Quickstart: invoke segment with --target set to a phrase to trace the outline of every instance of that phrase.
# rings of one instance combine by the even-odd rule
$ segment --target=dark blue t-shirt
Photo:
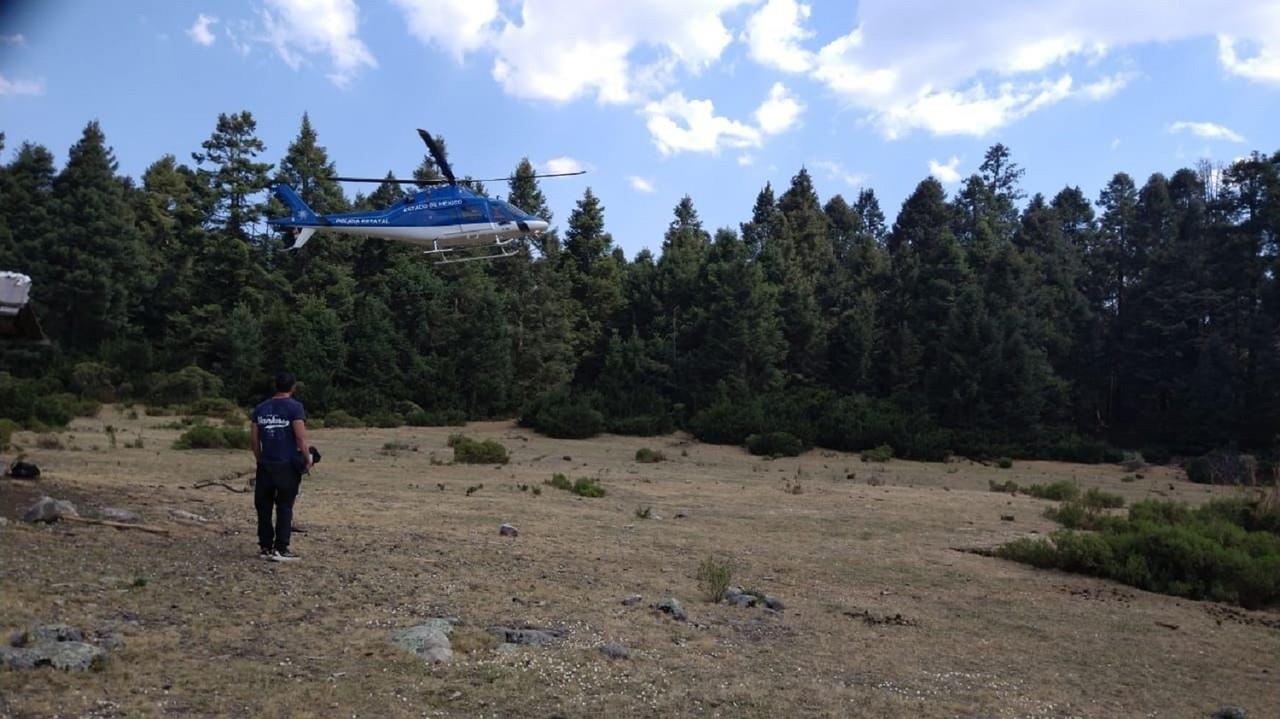
[[[291,398],[270,398],[258,405],[254,410],[252,420],[258,426],[261,445],[261,461],[265,463],[291,463],[298,453],[297,441],[292,424],[292,420],[305,420],[305,409],[301,403]]]

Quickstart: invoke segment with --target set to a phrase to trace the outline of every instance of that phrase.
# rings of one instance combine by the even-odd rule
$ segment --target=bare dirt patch
[[[467,436],[500,441],[512,452],[510,465],[447,465],[449,428],[321,430],[312,433],[326,458],[303,487],[296,520],[308,530],[293,541],[302,561],[282,566],[258,560],[251,496],[200,483],[215,479],[236,488],[252,462],[248,452],[169,450],[178,432],[107,409],[98,420],[78,420],[58,451],[37,449],[33,435],[17,436],[46,473],[42,482],[0,482],[0,607],[0,631],[17,630],[34,621],[60,621],[91,631],[108,624],[123,641],[102,672],[0,671],[0,716],[972,716],[1203,717],[1225,703],[1268,717],[1280,703],[1273,663],[1280,652],[1280,615],[1183,600],[963,552],[1054,529],[1040,514],[1050,502],[988,491],[988,479],[1033,483],[1068,478],[1136,500],[1150,495],[1196,502],[1228,490],[1192,485],[1171,469],[1147,470],[1142,480],[1122,483],[1119,467],[1020,462],[1007,470],[973,464],[861,463],[856,455],[814,451],[798,458],[764,461],[739,449],[696,444],[681,436],[555,441],[504,423],[472,423]],[[73,500],[82,513],[106,506],[129,508],[172,533],[164,536],[91,525],[29,526],[13,521],[41,493]],[[782,613],[705,602],[696,577],[700,561],[711,554],[734,558],[734,583],[778,597],[787,605]],[[452,663],[428,666],[388,644],[389,633],[432,617],[458,617]],[[500,651],[486,630],[494,626],[536,627],[561,633],[554,644]],[[608,491],[600,499],[531,490],[555,473],[597,479]],[[145,437],[145,449],[109,449],[103,426]],[[689,615],[683,623],[651,608],[667,596],[679,597]],[[661,450],[668,461],[637,465],[634,454],[641,446]],[[606,641],[623,644],[631,658],[613,661],[597,650]],[[175,520],[172,509],[196,513],[208,522]],[[421,451],[386,453],[389,442],[419,447]],[[498,536],[504,521],[519,527],[518,538]],[[650,507],[658,518],[637,519],[636,507]]]

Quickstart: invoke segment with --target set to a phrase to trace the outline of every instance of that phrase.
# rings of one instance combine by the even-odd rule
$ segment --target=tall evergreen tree
[[[242,240],[251,239],[250,227],[259,221],[265,208],[264,202],[252,199],[267,187],[270,163],[258,162],[256,158],[266,150],[265,145],[256,135],[256,122],[248,110],[237,114],[220,114],[214,133],[201,145],[205,152],[193,153],[192,157],[200,166],[199,175],[213,197],[211,224]]]

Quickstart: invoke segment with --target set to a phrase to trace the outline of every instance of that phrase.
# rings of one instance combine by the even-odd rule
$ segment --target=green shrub
[[[997,462],[998,466],[1003,469],[1010,469],[1013,465],[1013,460],[1009,457],[1000,457]]]
[[[1109,509],[1124,507],[1124,500],[1121,496],[1101,490],[1097,488],[1090,488],[1085,494],[1081,501],[1087,507],[1098,509]]]
[[[573,485],[567,477],[566,475],[559,473],[554,473],[551,479],[543,481],[544,483],[554,488],[566,491],[570,491]]]
[[[905,433],[896,446],[898,450],[898,456],[909,459],[928,462],[945,462],[952,453],[953,439],[951,431],[940,428],[931,428]]]
[[[1080,500],[1072,500],[1061,504],[1056,507],[1048,507],[1043,513],[1045,517],[1057,522],[1068,529],[1091,530],[1097,530],[1102,529],[1116,519],[1108,515],[1102,514],[1099,508],[1088,504]]]
[[[495,440],[477,441],[456,433],[450,437],[448,445],[454,449],[454,462],[465,464],[508,464],[509,456],[507,449]]]
[[[1136,472],[1144,468],[1147,464],[1146,460],[1141,452],[1124,452],[1123,460],[1119,463],[1124,470],[1128,472]]]
[[[95,362],[79,362],[72,368],[70,386],[80,397],[100,402],[111,402],[117,400],[117,394],[115,384],[115,372],[106,365]]]
[[[1047,458],[1059,461],[1092,464],[1100,464],[1115,456],[1115,450],[1102,440],[1071,434],[1050,443],[1037,453]]]
[[[1155,465],[1167,465],[1172,459],[1172,454],[1168,447],[1160,445],[1150,445],[1142,448],[1140,454],[1148,462]]]
[[[597,480],[589,478],[576,478],[570,491],[574,494],[579,496],[591,498],[596,498],[605,496],[606,490],[599,484]]]
[[[248,449],[250,445],[250,434],[247,430],[231,427],[218,427],[207,425],[196,425],[182,434],[172,447],[179,450],[198,449]]]
[[[759,398],[742,391],[730,391],[722,386],[720,396],[709,406],[694,415],[689,422],[689,430],[699,440],[707,443],[740,445],[744,443],[748,436],[762,432],[769,426],[765,419],[764,409]]]
[[[1007,480],[1003,482],[997,482],[993,480],[989,480],[989,489],[993,492],[999,492],[1013,494],[1017,494],[1020,488],[1018,484],[1012,480]]]
[[[772,432],[763,434],[754,434],[747,437],[746,446],[750,454],[775,457],[784,456],[799,456],[805,448],[801,440],[788,432]]]
[[[1080,489],[1075,483],[1064,480],[1060,480],[1047,484],[1039,484],[1027,485],[1021,488],[1023,492],[1036,498],[1060,501],[1067,501],[1075,499],[1080,495]]]
[[[66,448],[61,439],[55,434],[41,434],[36,439],[36,446],[41,449],[48,450],[63,450]]]
[[[856,451],[896,442],[903,435],[908,424],[907,418],[897,406],[887,400],[869,398],[862,395],[851,395],[836,399],[827,405],[818,422],[816,442],[820,446],[842,451]]]
[[[449,409],[430,411],[420,409],[404,413],[405,423],[410,426],[421,427],[450,426],[460,426],[465,425],[467,417],[465,412],[455,409]]]
[[[176,405],[193,403],[205,397],[214,397],[222,395],[223,383],[218,377],[196,366],[188,366],[176,372],[154,376],[151,381],[150,400],[158,404],[165,405]]]
[[[666,457],[661,451],[656,451],[645,447],[637,450],[635,456],[636,461],[642,463],[655,463],[665,461]]]
[[[652,518],[652,508],[649,506],[641,508],[639,507],[634,510],[635,518],[645,520]]]
[[[8,448],[15,432],[21,430],[21,425],[9,418],[0,418],[0,451],[4,450]]]
[[[1152,591],[1190,598],[1238,603],[1248,608],[1259,608],[1280,603],[1280,528],[1275,517],[1261,501],[1236,499],[1213,502],[1194,509],[1182,503],[1143,501],[1131,507],[1127,518],[1092,514],[1082,502],[1060,506],[1054,518],[1068,526],[1097,529],[1097,533],[1082,533],[1066,529],[1055,532],[1049,540],[1020,540],[1001,546],[996,555],[1044,568],[1054,568],[1113,579]]]
[[[861,453],[861,458],[863,462],[886,462],[893,458],[894,454],[894,448],[886,444],[871,449],[865,450]]]
[[[1202,456],[1193,459],[1186,463],[1184,468],[1188,478],[1191,482],[1201,484],[1211,484],[1213,481],[1212,473],[1208,459]]]
[[[229,420],[240,420],[245,418],[246,412],[233,401],[219,397],[204,397],[182,408],[183,413],[190,415],[219,418]]]
[[[604,419],[602,414],[593,407],[586,396],[575,393],[568,387],[563,387],[543,395],[532,402],[521,415],[520,425],[532,428],[545,435],[556,438],[576,439],[592,437],[604,431]]]
[[[405,422],[404,417],[394,412],[387,410],[377,410],[365,416],[364,420],[366,425],[371,427],[386,428],[394,428],[404,426]]]
[[[668,434],[675,430],[675,423],[669,415],[638,415],[638,416],[610,419],[608,423],[608,431],[622,435],[647,437]]]
[[[700,564],[696,575],[699,585],[708,601],[718,602],[723,599],[732,580],[734,565],[733,561],[726,557],[708,556]]]
[[[342,410],[334,410],[324,416],[324,423],[327,428],[360,428],[365,426],[364,422],[360,419]]]

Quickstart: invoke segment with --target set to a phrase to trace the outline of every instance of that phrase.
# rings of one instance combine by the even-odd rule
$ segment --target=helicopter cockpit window
[[[490,201],[490,211],[493,221],[499,223],[517,221],[521,216],[513,206],[500,200]]]
[[[490,221],[486,216],[482,205],[478,203],[473,204],[464,204],[461,208],[460,224],[481,223]]]

